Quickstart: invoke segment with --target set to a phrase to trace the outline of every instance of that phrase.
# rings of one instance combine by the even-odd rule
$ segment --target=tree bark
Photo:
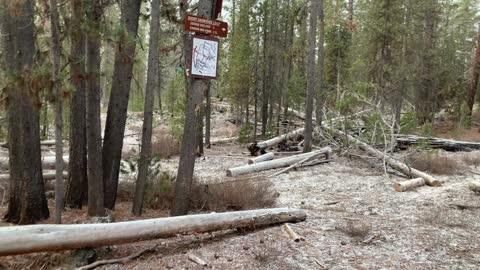
[[[475,98],[478,87],[479,76],[480,72],[480,23],[479,25],[477,41],[477,46],[475,54],[473,58],[472,65],[472,76],[470,82],[468,94],[468,106],[470,114],[470,116],[472,115],[474,103],[475,103]]]
[[[205,115],[205,144],[207,149],[211,149],[211,114],[211,87],[212,83],[209,83],[206,90],[206,96]]]
[[[204,214],[123,222],[90,224],[54,225],[45,225],[2,227],[0,231],[0,256],[14,255],[38,252],[100,247],[101,246],[115,245],[160,238],[174,237],[180,234],[194,234],[242,228],[252,228],[288,222],[298,222],[306,220],[306,214],[304,210],[283,208],[266,209],[219,213]]]
[[[321,126],[322,121],[322,117],[324,102],[322,101],[324,89],[324,49],[325,37],[324,4],[324,0],[319,0],[319,16],[320,22],[318,52],[318,66],[317,85],[318,89],[317,89],[315,97],[316,109],[315,113],[316,115],[316,125]]]
[[[289,166],[303,160],[308,158],[312,158],[320,155],[324,155],[328,158],[332,151],[330,147],[326,147],[319,150],[288,157],[263,162],[250,165],[246,165],[238,167],[227,169],[227,176],[232,177],[230,176],[235,176],[257,172],[267,170]]]
[[[100,37],[100,23],[103,11],[103,7],[99,1],[91,0],[87,4],[86,16],[89,24],[89,28],[87,36],[87,56],[86,60],[87,82],[87,120],[86,125],[88,153],[88,216],[103,216],[105,212],[104,207],[104,199],[102,175],[102,141],[101,132],[100,109],[101,96],[100,81],[100,66],[101,62],[100,49],[101,42]]]
[[[146,181],[152,152],[152,126],[153,118],[154,96],[154,89],[159,79],[157,76],[157,72],[159,59],[160,7],[161,3],[160,0],[152,0],[151,13],[149,47],[148,66],[144,110],[144,117],[142,137],[142,146],[140,156],[137,182],[135,188],[135,196],[132,211],[134,215],[139,216],[142,214]]]
[[[310,15],[310,33],[309,42],[308,65],[308,71],[306,103],[305,135],[303,152],[310,152],[312,148],[312,144],[313,122],[312,118],[313,114],[313,104],[315,85],[315,72],[316,42],[318,7],[318,0],[311,0]]]
[[[61,224],[62,213],[64,206],[64,192],[63,169],[64,165],[63,160],[63,140],[62,142],[63,134],[63,100],[60,77],[61,61],[61,51],[60,28],[60,24],[57,4],[57,0],[50,0],[50,10],[52,42],[52,46],[53,78],[53,86],[56,99],[55,104],[55,154],[56,160],[55,164],[56,170],[55,193],[55,223]]]
[[[140,13],[141,0],[121,1],[121,26],[123,29],[119,41],[116,46],[117,50],[115,56],[114,72],[106,122],[103,147],[103,162],[104,202],[105,208],[114,209],[116,198],[122,148],[126,122],[129,97],[135,53],[137,32]]]
[[[85,34],[83,26],[85,10],[84,5],[82,0],[71,0],[71,5],[72,13],[70,35],[71,46],[70,63],[70,69],[72,84],[75,89],[71,99],[70,122],[70,157],[72,157],[69,167],[69,175],[66,187],[66,205],[72,208],[76,208],[81,209],[83,204],[87,197],[88,188],[87,171],[86,118],[86,87],[85,80],[86,76],[85,71]]]
[[[49,217],[49,213],[42,176],[40,138],[40,107],[41,102],[37,94],[40,89],[33,88],[31,81],[34,57],[35,52],[34,15],[33,1],[28,0],[16,1],[15,10],[10,10],[14,5],[8,5],[7,1],[1,1],[0,6],[2,10],[1,17],[4,63],[4,65],[13,83],[7,86],[6,91],[8,97],[7,108],[10,173],[10,190],[8,208],[4,217],[7,222],[23,224],[33,223]]]
[[[171,215],[184,215],[188,213],[190,192],[193,179],[193,172],[194,172],[197,129],[196,125],[198,117],[201,117],[200,111],[200,107],[202,103],[202,97],[207,85],[206,80],[192,79],[187,76],[186,84],[187,96],[185,111],[185,118],[182,144],[176,183],[174,205],[171,211]],[[202,17],[211,18],[213,3],[211,0],[200,0],[198,8],[198,15]],[[191,45],[191,39],[188,33],[184,32],[184,52],[185,66],[190,64],[192,50]],[[180,3],[181,17],[185,18],[188,7],[188,1],[182,0]]]

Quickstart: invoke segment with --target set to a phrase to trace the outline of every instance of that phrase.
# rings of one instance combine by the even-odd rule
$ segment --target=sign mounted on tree
[[[222,21],[216,20],[212,20],[207,18],[196,16],[189,14],[187,14],[185,21],[185,27],[186,31],[190,31],[203,34],[216,36],[223,37],[227,37],[228,31],[228,23]]]
[[[219,43],[218,39],[210,37],[204,36],[194,36],[192,39],[192,41],[191,73],[192,77],[208,79],[216,79],[218,74],[217,75],[218,61],[218,53]]]

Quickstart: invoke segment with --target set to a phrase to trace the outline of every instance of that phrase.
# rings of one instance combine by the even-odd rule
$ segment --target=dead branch
[[[156,249],[158,245],[155,245],[155,246],[147,248],[128,256],[120,258],[107,260],[103,260],[97,261],[93,263],[77,268],[77,270],[86,270],[93,269],[100,266],[110,264],[124,264],[131,260],[135,259],[143,255],[143,254],[152,252],[156,251]]]

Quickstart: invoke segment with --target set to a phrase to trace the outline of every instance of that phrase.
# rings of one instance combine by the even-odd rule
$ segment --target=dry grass
[[[133,201],[135,189],[135,185],[134,178],[130,180],[124,181],[120,181],[118,186],[117,193],[117,201],[122,202],[124,202]]]
[[[464,163],[470,166],[472,166],[476,167],[480,165],[480,156],[476,155],[473,155],[465,154],[462,159]]]
[[[199,184],[194,178],[194,183],[191,194],[191,207],[192,211],[214,211],[218,212],[243,210],[270,207],[274,205],[275,201],[275,195],[273,191],[271,182],[260,179],[247,179],[239,181],[211,184]],[[172,208],[174,199],[176,176],[168,172],[161,172],[158,176],[154,176],[147,180],[147,184],[144,204],[146,208],[157,210],[167,210]],[[117,196],[118,201],[133,201],[134,195],[135,185],[134,181],[121,181],[119,185]]]
[[[357,220],[348,220],[348,222],[343,226],[339,228],[341,231],[352,237],[359,238],[363,238],[367,236],[370,232],[372,228],[371,224],[365,221]]]
[[[180,142],[176,140],[173,136],[167,133],[161,133],[155,136],[154,135],[152,146],[152,152],[153,156],[160,157],[158,158],[166,159],[171,157],[180,153]]]
[[[214,184],[196,185],[192,193],[192,207],[198,210],[219,211],[241,210],[270,207],[274,205],[275,201],[275,196],[273,191],[271,182],[260,179],[246,179],[244,180]]]
[[[458,161],[449,157],[444,156],[434,153],[425,153],[418,155],[412,155],[407,159],[407,163],[412,167],[421,171],[435,174],[444,175],[451,175],[458,174],[463,168],[464,170],[464,165]]]

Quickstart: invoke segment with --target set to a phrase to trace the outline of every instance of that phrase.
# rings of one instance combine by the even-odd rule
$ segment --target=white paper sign
[[[212,38],[200,37],[193,37],[193,41],[191,69],[191,75],[194,77],[217,78],[218,52],[218,40]]]

